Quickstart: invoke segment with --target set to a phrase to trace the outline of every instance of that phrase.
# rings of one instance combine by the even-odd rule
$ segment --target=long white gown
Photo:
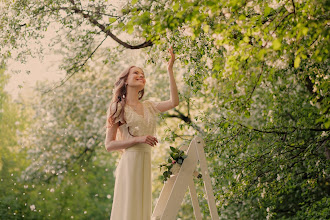
[[[121,157],[115,172],[115,180],[114,193],[110,220],[150,220],[152,213],[152,185],[151,162],[151,154],[153,147],[144,143],[136,144],[122,151]],[[144,115],[143,116],[133,110],[131,106],[125,105],[125,113],[124,113],[127,124],[120,125],[118,130],[116,140],[125,140],[133,137],[128,132],[128,127],[131,134],[138,136],[149,135],[155,136],[156,128],[157,116],[160,112],[156,107],[158,103],[150,100],[146,100],[141,102],[143,106]],[[117,114],[122,106],[118,104]],[[120,121],[120,118],[114,122]]]

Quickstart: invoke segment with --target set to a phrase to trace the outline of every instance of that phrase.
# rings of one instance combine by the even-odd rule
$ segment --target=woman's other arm
[[[134,139],[134,138],[126,140],[116,140],[117,130],[119,126],[119,123],[117,123],[115,124],[109,128],[106,129],[105,147],[108,152],[125,149],[135,144],[136,143]]]
[[[106,129],[105,147],[108,152],[119,150],[127,149],[128,148],[135,144],[140,143],[146,143],[152,146],[156,145],[159,141],[154,137],[149,135],[136,137],[130,139],[124,140],[116,140],[116,138],[117,130],[119,126],[119,122],[118,122],[111,127]]]

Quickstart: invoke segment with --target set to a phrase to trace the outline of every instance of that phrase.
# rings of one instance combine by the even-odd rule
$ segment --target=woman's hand
[[[144,135],[146,136],[142,136],[136,137],[137,144],[138,143],[146,143],[152,146],[156,145],[158,142],[157,138],[153,136],[149,135]]]
[[[172,69],[173,68],[174,60],[175,62],[175,57],[172,46],[168,49],[168,50],[171,56],[171,57],[168,63],[168,69]]]

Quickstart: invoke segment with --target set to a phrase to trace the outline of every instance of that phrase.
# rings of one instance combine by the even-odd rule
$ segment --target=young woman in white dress
[[[155,137],[157,114],[176,107],[179,103],[178,91],[173,73],[173,66],[175,57],[172,47],[169,50],[171,57],[168,63],[168,71],[170,83],[170,99],[166,101],[157,102],[149,100],[140,101],[144,94],[144,88],[146,81],[143,70],[135,66],[131,66],[121,74],[116,81],[112,101],[108,110],[107,125],[105,143],[105,147],[108,152],[115,151],[121,151],[121,157],[115,172],[115,180],[114,193],[110,220],[150,220],[152,213],[152,198],[151,155],[151,150],[158,142],[157,138]]]

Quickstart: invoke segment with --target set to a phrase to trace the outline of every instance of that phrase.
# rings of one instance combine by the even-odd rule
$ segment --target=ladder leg
[[[194,182],[193,177],[194,176],[192,176],[189,181],[189,190],[193,206],[194,212],[194,213],[196,220],[202,220],[202,218],[200,208],[198,201],[197,195]]]
[[[202,144],[196,145],[197,149],[196,149],[198,156],[200,164],[200,167],[202,172],[202,176],[204,184],[205,192],[206,190],[207,199],[211,215],[212,220],[219,220],[219,216],[218,214],[212,187],[211,182],[211,178],[210,178],[207,166],[204,149],[203,147],[205,146],[203,139],[200,137],[195,141]]]
[[[157,219],[157,217],[159,217],[163,214],[164,210],[172,189],[177,176],[175,175],[176,176],[171,176],[165,183],[161,192],[159,198],[155,207],[152,215],[153,219]]]

